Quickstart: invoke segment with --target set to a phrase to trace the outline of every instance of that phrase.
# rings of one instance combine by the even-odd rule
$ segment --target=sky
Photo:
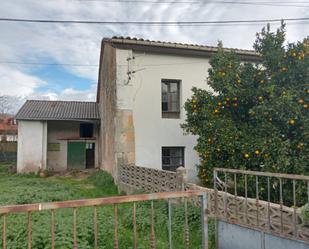
[[[263,25],[197,26],[192,27],[166,26],[104,25],[38,23],[22,23],[0,22],[0,95],[8,95],[28,99],[71,100],[94,101],[98,76],[98,66],[100,50],[100,44],[103,37],[126,36],[155,40],[211,45],[216,45],[220,39],[226,47],[251,49],[254,41],[256,32],[260,31]],[[220,0],[205,0],[200,2],[184,3],[175,3],[183,0],[146,0],[136,3],[111,0],[0,0],[0,18],[14,18],[60,20],[126,21],[203,21],[234,20],[263,19],[309,17],[309,1],[267,0],[243,0],[238,4],[227,3],[213,3]],[[287,23],[287,40],[292,43],[309,35],[309,23]],[[245,4],[249,2],[263,4],[257,5]],[[290,6],[272,6],[282,3]],[[161,3],[149,3],[145,1],[158,1]],[[277,28],[274,23],[272,29]]]

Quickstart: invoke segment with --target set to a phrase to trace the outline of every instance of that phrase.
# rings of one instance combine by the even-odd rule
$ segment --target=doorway
[[[84,142],[68,142],[67,157],[67,163],[68,169],[84,169],[85,167],[85,157],[86,159],[85,149],[86,143]]]
[[[95,164],[95,143],[86,143],[86,169],[94,168]]]
[[[67,165],[68,169],[90,169],[95,167],[95,143],[91,142],[92,143],[84,142],[68,142],[67,153]]]

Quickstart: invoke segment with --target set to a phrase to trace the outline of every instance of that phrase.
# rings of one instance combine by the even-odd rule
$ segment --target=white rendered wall
[[[36,172],[40,169],[45,170],[46,168],[47,139],[47,123],[43,121],[28,121],[20,120],[18,123],[18,143],[17,166],[17,171],[21,173]]]
[[[166,146],[185,146],[185,166],[188,171],[188,175],[191,180],[196,179],[196,164],[198,164],[198,156],[194,148],[196,144],[196,137],[189,135],[185,135],[180,126],[185,120],[185,112],[183,106],[186,100],[192,96],[192,87],[196,87],[206,89],[210,89],[206,82],[209,66],[209,59],[198,57],[188,57],[172,55],[148,54],[134,53],[135,59],[127,61],[127,58],[132,58],[131,51],[117,49],[117,104],[119,109],[133,109],[134,124],[135,132],[135,147],[136,165],[141,166],[161,169],[162,165],[161,158],[161,147]],[[174,79],[181,80],[181,119],[165,119],[161,117],[161,79]],[[127,71],[137,71],[132,74],[132,79],[128,82]],[[122,66],[129,64],[128,66]]]

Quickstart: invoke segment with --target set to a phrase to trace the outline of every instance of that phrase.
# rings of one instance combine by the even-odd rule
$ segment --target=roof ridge
[[[26,102],[61,102],[70,103],[68,102],[75,103],[98,103],[95,101],[87,101],[79,100],[81,101],[75,100],[48,100],[32,99],[27,99]]]
[[[159,46],[157,45],[164,47],[166,46],[171,47],[175,44],[175,48],[192,49],[206,48],[216,50],[218,49],[218,46],[214,46],[203,44],[181,43],[181,42],[159,41],[152,40],[134,37],[113,36],[112,38],[108,38],[106,37],[102,39],[103,42],[120,43],[128,43],[132,45],[137,44],[149,46]],[[229,51],[233,51],[246,54],[254,55],[258,55],[258,53],[253,49],[232,48],[228,47],[223,47],[223,49]]]

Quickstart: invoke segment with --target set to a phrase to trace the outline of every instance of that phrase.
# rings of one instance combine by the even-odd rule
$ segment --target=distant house
[[[91,112],[95,114],[91,119],[82,111],[84,104],[76,102],[72,103],[56,102],[55,106],[60,105],[64,106],[56,112],[52,102],[41,102],[31,101],[26,103],[17,116],[19,123],[20,142],[18,154],[18,163],[19,171],[36,169],[31,164],[35,158],[36,165],[47,166],[56,169],[74,168],[70,159],[73,154],[77,157],[81,154],[86,154],[80,149],[73,153],[74,143],[94,141],[97,158],[97,165],[116,176],[119,164],[127,164],[174,171],[178,166],[183,166],[187,169],[189,178],[196,178],[196,168],[199,158],[194,149],[197,140],[195,136],[185,134],[180,125],[185,121],[186,115],[183,107],[185,102],[191,95],[192,86],[211,90],[207,83],[208,71],[210,67],[209,60],[212,55],[218,51],[217,47],[154,41],[131,38],[114,37],[103,39],[101,47],[100,64],[96,103],[88,103]],[[228,52],[235,51],[244,61],[255,62],[259,61],[259,57],[254,51],[235,49],[224,49]],[[90,122],[94,126],[93,140],[86,139],[81,136],[82,124]],[[78,112],[65,108],[75,104]],[[43,107],[41,112],[34,111],[37,105]],[[85,168],[84,159],[79,167]],[[80,135],[72,139],[71,134]],[[34,137],[36,141],[26,141]],[[33,153],[33,146],[38,153]],[[82,117],[75,113],[83,113]]]
[[[28,100],[22,107],[17,114],[19,138],[18,145],[18,149],[17,168],[18,172],[31,172],[41,170],[51,169],[55,171],[64,171],[68,169],[82,169],[98,167],[98,137],[100,117],[97,103],[93,102],[57,101],[50,101]]]
[[[0,142],[16,142],[17,140],[17,125],[16,121],[12,115],[0,115]]]

